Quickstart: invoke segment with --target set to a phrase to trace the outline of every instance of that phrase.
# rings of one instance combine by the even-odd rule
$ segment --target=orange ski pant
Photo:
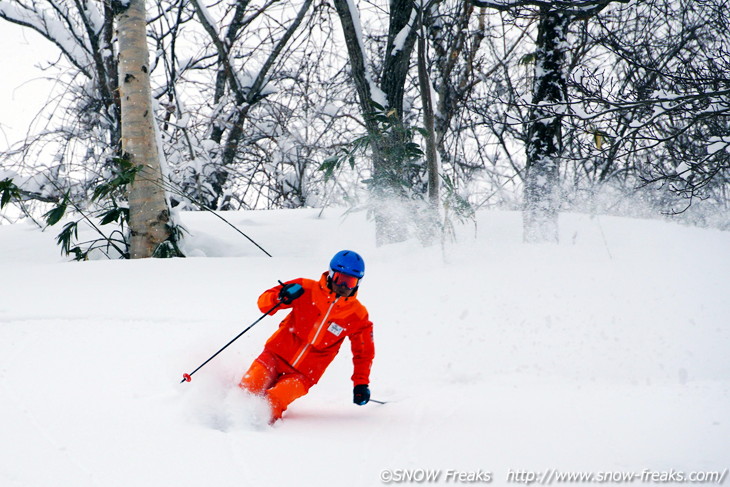
[[[277,356],[265,351],[254,361],[239,383],[239,387],[257,395],[265,397],[270,404],[272,413],[271,423],[281,418],[288,405],[298,398],[306,394],[308,390],[304,376]]]

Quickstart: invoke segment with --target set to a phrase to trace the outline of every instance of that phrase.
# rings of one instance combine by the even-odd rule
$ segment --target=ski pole
[[[204,366],[234,342],[255,325],[261,321],[265,317],[284,303],[280,301],[267,311],[260,317],[245,329],[218,351],[189,374],[183,374],[183,378],[180,383],[187,382],[191,382],[191,376]]]

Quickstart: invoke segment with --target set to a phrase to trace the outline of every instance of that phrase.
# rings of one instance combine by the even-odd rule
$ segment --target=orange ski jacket
[[[367,310],[357,299],[356,294],[349,297],[339,297],[327,287],[327,272],[324,272],[319,281],[300,278],[285,283],[298,283],[304,288],[304,294],[288,305],[282,303],[271,315],[279,309],[291,309],[291,313],[282,320],[277,331],[266,341],[265,350],[277,355],[306,377],[308,388],[317,383],[326,369],[336,356],[345,338],[350,338],[354,369],[352,380],[354,385],[369,384],[369,377],[374,355],[373,325],[369,318]],[[283,286],[279,285],[264,292],[258,299],[258,306],[262,312],[266,312],[278,302],[278,295]]]

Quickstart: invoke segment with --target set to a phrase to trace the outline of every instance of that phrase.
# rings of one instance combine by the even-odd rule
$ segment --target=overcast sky
[[[39,79],[47,75],[36,66],[56,58],[58,52],[48,41],[26,28],[22,28],[0,19],[0,45],[2,49],[0,56],[2,60],[3,69],[0,75],[0,151],[6,151],[9,143],[15,142],[23,138],[32,119],[47,101],[53,85],[48,81]]]

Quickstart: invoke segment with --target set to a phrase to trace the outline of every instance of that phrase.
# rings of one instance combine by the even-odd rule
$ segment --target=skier
[[[337,354],[346,336],[350,339],[353,358],[353,402],[358,405],[367,404],[370,399],[369,376],[374,355],[373,326],[366,309],[356,297],[360,281],[364,275],[364,261],[358,253],[350,250],[341,250],[331,259],[329,271],[323,273],[318,281],[299,278],[267,290],[258,298],[258,306],[264,313],[279,301],[283,304],[277,309],[291,309],[291,313],[284,318],[276,331],[266,342],[263,352],[256,358],[242,378],[239,385],[243,389],[265,398],[271,406],[270,425],[280,419],[290,403],[302,396],[317,382]]]

